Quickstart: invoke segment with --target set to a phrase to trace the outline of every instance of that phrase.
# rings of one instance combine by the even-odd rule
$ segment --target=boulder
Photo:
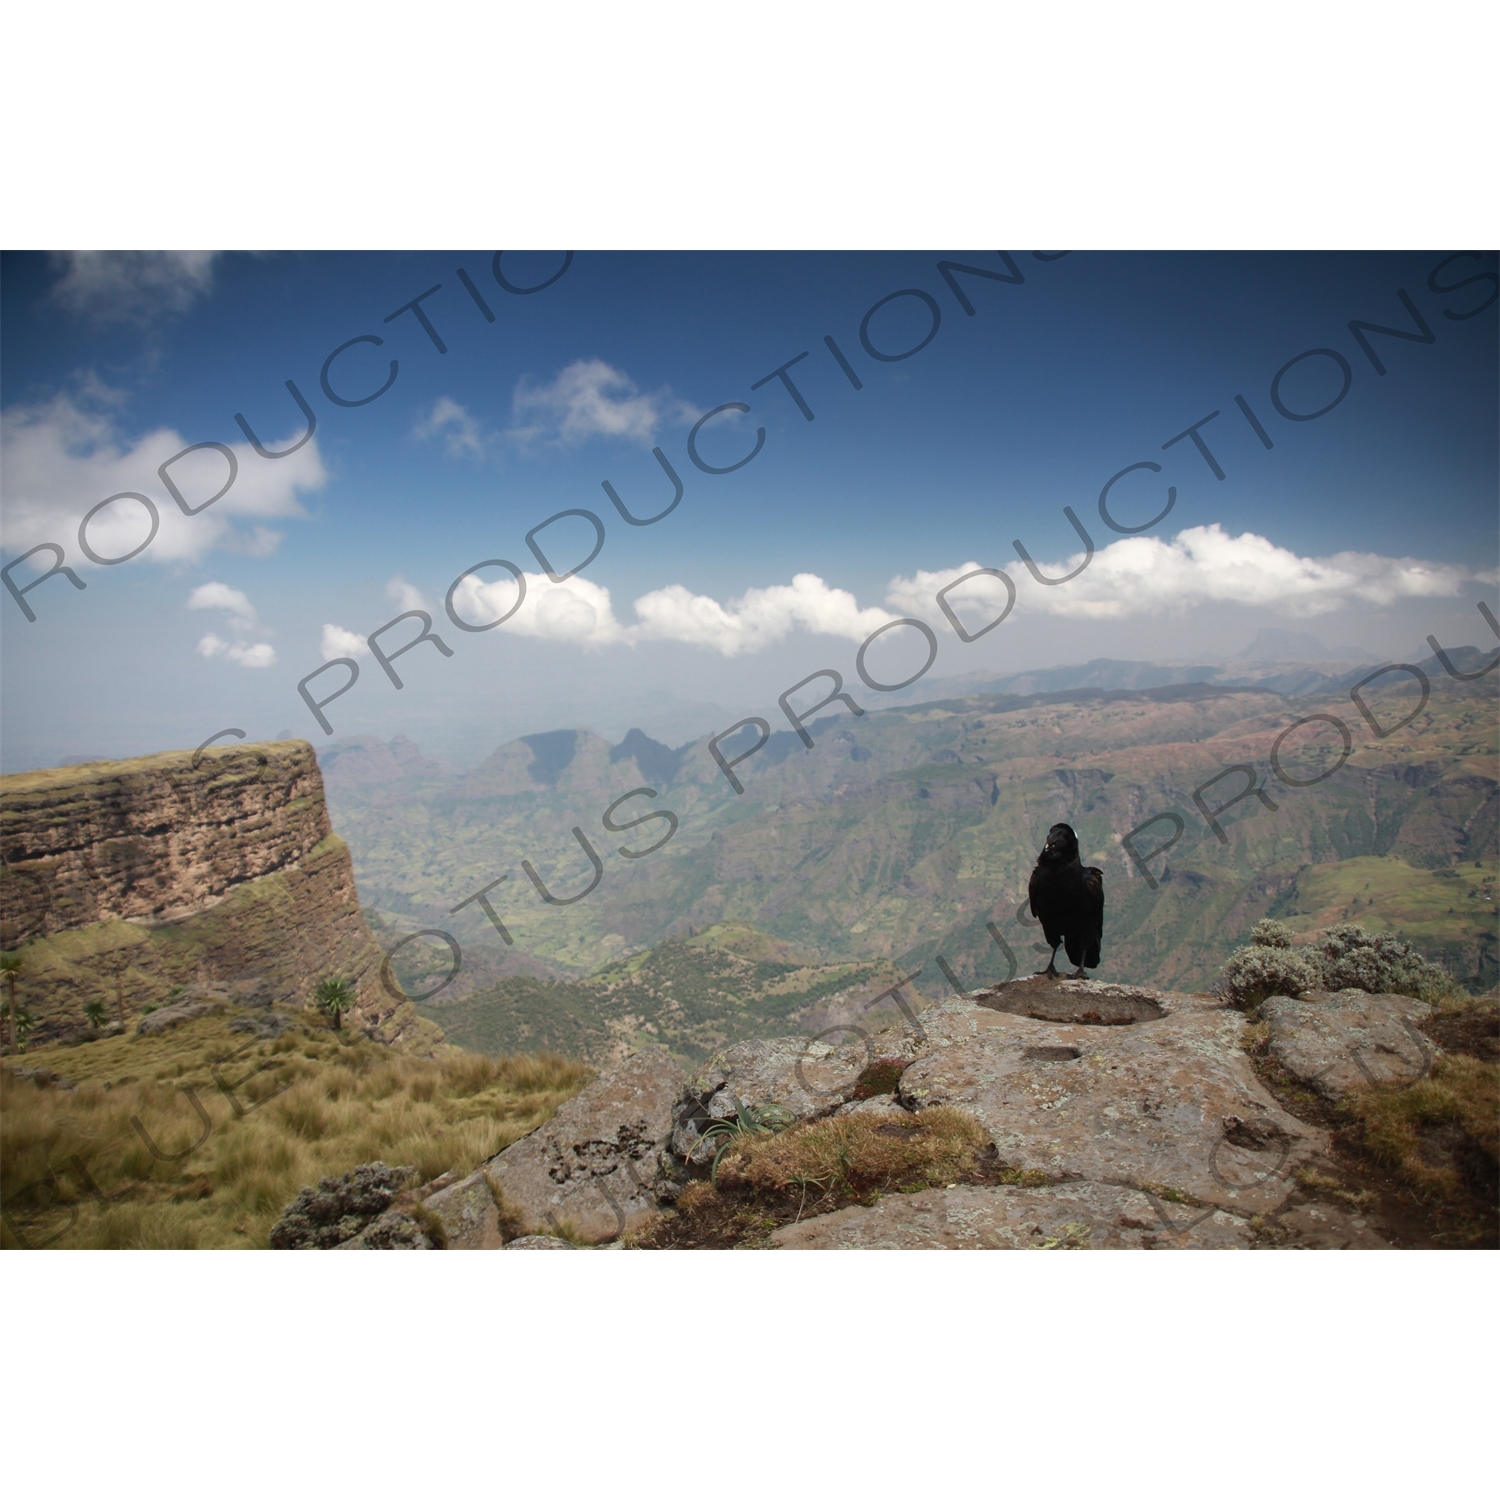
[[[343,1175],[323,1177],[317,1186],[302,1189],[270,1232],[269,1243],[271,1249],[333,1249],[361,1235],[389,1210],[397,1196],[414,1182],[416,1171],[410,1167],[394,1168],[380,1161],[364,1164]],[[391,1221],[375,1238],[390,1239],[399,1228]],[[396,1248],[388,1244],[365,1243],[357,1248]]]
[[[1354,989],[1335,993],[1311,992],[1299,1000],[1275,995],[1264,1002],[1260,1016],[1270,1025],[1269,1053],[1291,1076],[1333,1101],[1362,1085],[1391,1092],[1408,1086],[1427,1074],[1436,1050],[1417,1027],[1432,1014],[1432,1007],[1419,1000],[1393,995],[1372,995]]]
[[[1043,1188],[965,1185],[883,1196],[872,1208],[853,1207],[778,1229],[769,1236],[772,1247],[782,1249],[1148,1249],[1153,1248],[1250,1249],[1255,1235],[1244,1219],[1220,1210],[1199,1217],[1131,1189],[1094,1182],[1074,1182]]]
[[[868,1040],[845,1040],[842,1030],[832,1041],[796,1037],[743,1041],[714,1054],[699,1070],[689,1085],[689,1092],[703,1102],[708,1113],[713,1115],[713,1097],[723,1091],[751,1108],[774,1106],[801,1120],[832,1111],[849,1098],[861,1070],[875,1058]],[[883,1055],[900,1049],[900,1041],[890,1041]],[[907,1056],[916,1050],[915,1043],[907,1042]],[[723,1118],[733,1113],[732,1105],[722,1110]]]
[[[481,1171],[457,1182],[443,1187],[424,1198],[424,1207],[441,1221],[446,1239],[446,1248],[452,1250],[502,1249],[503,1244],[496,1201]]]
[[[222,1002],[217,1000],[204,1002],[189,1000],[178,1000],[169,1005],[163,1006],[141,1017],[136,1030],[139,1035],[158,1035],[185,1021],[199,1016],[216,1012],[222,1009]]]
[[[66,1091],[75,1089],[77,1085],[63,1076],[44,1068],[8,1067],[3,1070],[17,1079],[34,1083],[39,1088],[48,1088]]]
[[[356,1236],[333,1247],[339,1250],[424,1250],[436,1248],[424,1229],[418,1222],[398,1209],[392,1208],[381,1214]]]
[[[660,1155],[671,1137],[673,1108],[686,1078],[665,1047],[648,1047],[628,1056],[559,1108],[552,1120],[485,1163],[484,1168],[518,1215],[525,1233],[554,1232],[566,1222],[584,1239],[597,1243],[644,1226],[658,1212],[653,1184]]]
[[[124,1035],[126,1028],[121,1022],[114,1021],[101,1028],[86,1027],[78,1028],[63,1034],[57,1038],[57,1045],[76,1046],[99,1040]]]
[[[579,1247],[565,1240],[550,1235],[525,1235],[511,1241],[503,1247],[508,1250],[573,1250]]]
[[[1183,1205],[1181,1219],[1223,1208],[1246,1217],[1275,1211],[1295,1190],[1294,1173],[1313,1153],[1326,1149],[1327,1134],[1290,1116],[1261,1085],[1240,1045],[1246,1022],[1209,997],[1157,994],[1163,1015],[1127,1025],[1056,1023],[980,1006],[970,997],[942,1001],[920,1014],[928,1049],[901,1076],[899,1095],[910,1109],[949,1104],[971,1113],[986,1127],[1004,1163],[1060,1179],[1080,1178],[1144,1190],[1165,1204]]]
[[[249,1034],[260,1040],[277,1040],[295,1025],[293,1018],[285,1012],[267,1010],[262,1013],[239,1017],[228,1022],[228,1029],[233,1032]]]

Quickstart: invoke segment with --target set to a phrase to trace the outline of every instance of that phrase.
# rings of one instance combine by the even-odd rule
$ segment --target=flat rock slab
[[[769,1238],[775,1249],[1250,1249],[1254,1234],[1244,1221],[1221,1210],[1190,1210],[1157,1202],[1142,1192],[1099,1183],[1079,1182],[1044,1188],[961,1186],[885,1196],[871,1208],[853,1207],[776,1230]]]
[[[742,1041],[715,1054],[701,1067],[688,1088],[701,1100],[725,1089],[746,1106],[761,1108],[771,1105],[788,1111],[798,1121],[840,1106],[868,1061],[866,1044],[851,1039],[842,1028],[827,1039],[793,1037]]]
[[[444,1228],[447,1248],[451,1250],[489,1250],[503,1248],[498,1211],[494,1197],[482,1173],[477,1172],[458,1182],[431,1194],[424,1201],[424,1207],[437,1216]]]
[[[573,1250],[579,1248],[568,1241],[545,1235],[528,1235],[514,1239],[503,1247],[507,1250]]]
[[[586,1241],[601,1242],[645,1226],[659,1212],[652,1186],[658,1155],[671,1136],[673,1106],[687,1080],[665,1047],[649,1047],[628,1056],[563,1105],[552,1120],[483,1165],[519,1217],[527,1234],[555,1233],[566,1222]]]
[[[1070,1021],[1077,1024],[1128,1025],[1160,1018],[1165,1013],[1156,992],[1092,980],[1052,980],[1037,975],[1026,979],[1010,981],[973,994],[974,1002],[986,1008],[1054,1022]]]
[[[1288,1114],[1261,1085],[1239,1043],[1246,1023],[1238,1013],[1197,997],[1161,994],[1162,1018],[1125,1026],[1054,1024],[980,1007],[967,998],[943,1001],[920,1014],[928,1051],[903,1073],[899,1093],[908,1107],[955,1106],[973,1114],[988,1130],[1004,1162],[1051,1176],[1146,1189],[1166,1204],[1212,1205],[1245,1217],[1273,1212],[1294,1192],[1296,1168],[1327,1146],[1327,1133]]]
[[[1300,999],[1277,996],[1266,1000],[1260,1014],[1270,1024],[1269,1052],[1289,1074],[1327,1098],[1337,1100],[1353,1088],[1364,1086],[1392,1092],[1409,1086],[1428,1073],[1436,1050],[1417,1027],[1433,1013],[1423,1001],[1395,995],[1373,995],[1353,990],[1336,993],[1312,992]]]

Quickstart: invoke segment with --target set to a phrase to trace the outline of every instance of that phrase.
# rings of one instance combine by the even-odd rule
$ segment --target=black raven
[[[1103,919],[1102,870],[1081,865],[1078,842],[1073,828],[1061,822],[1052,826],[1029,881],[1030,910],[1040,920],[1046,940],[1053,950],[1045,974],[1056,978],[1055,957],[1058,946],[1065,943],[1067,958],[1077,966],[1070,978],[1086,978],[1084,968],[1099,966]]]

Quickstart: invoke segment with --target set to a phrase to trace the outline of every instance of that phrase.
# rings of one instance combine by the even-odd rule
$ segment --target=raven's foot
[[[1070,979],[1087,979],[1088,976],[1081,965],[1076,970],[1067,976]]]
[[[1034,977],[1048,977],[1053,979],[1057,979],[1061,977],[1054,964],[1050,962],[1048,966],[1044,971],[1037,971]]]

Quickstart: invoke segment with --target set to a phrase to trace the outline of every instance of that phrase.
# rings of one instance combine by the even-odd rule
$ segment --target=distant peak
[[[684,753],[692,742],[674,750],[650,737],[638,728],[631,728],[619,743],[611,748],[609,760],[613,763],[628,759],[633,760],[642,774],[652,781],[669,781],[675,776]]]

